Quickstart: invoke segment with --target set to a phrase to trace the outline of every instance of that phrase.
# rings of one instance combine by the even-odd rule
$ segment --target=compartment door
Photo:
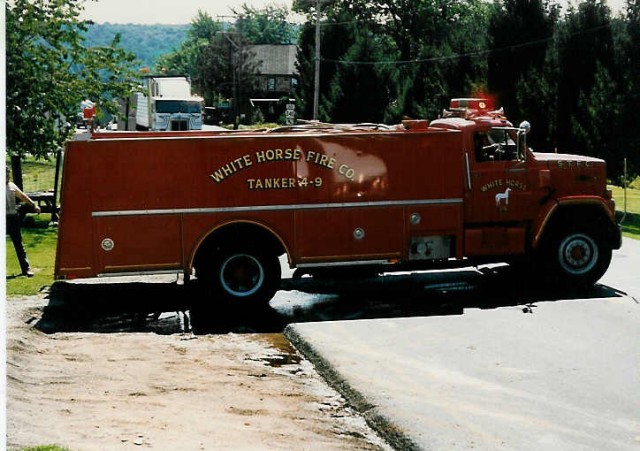
[[[300,262],[305,263],[339,261],[351,261],[384,260],[401,257],[404,224],[402,207],[348,207],[344,208],[300,211],[296,213],[296,223],[297,229],[296,246],[300,255]]]
[[[141,216],[116,216],[95,218],[94,227],[94,245],[97,250],[98,273],[108,273],[158,271],[182,268],[182,260],[181,217],[171,215],[143,215]]]

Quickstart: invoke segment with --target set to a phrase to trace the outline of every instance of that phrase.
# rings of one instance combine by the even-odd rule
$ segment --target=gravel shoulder
[[[47,301],[43,296],[7,300],[7,449],[54,443],[72,450],[135,449],[145,448],[158,450],[257,449],[338,449],[342,450],[389,449],[337,392],[327,386],[310,363],[293,348],[282,334],[242,334],[200,335],[193,339],[180,334],[163,335],[153,332],[117,332],[113,333],[71,332],[44,333],[35,327],[42,317]]]

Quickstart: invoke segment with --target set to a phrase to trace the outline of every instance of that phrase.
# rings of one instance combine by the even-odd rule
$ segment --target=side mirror
[[[527,149],[526,138],[526,134],[521,128],[517,133],[517,151],[518,159],[522,161],[526,161]]]
[[[517,134],[518,138],[517,146],[518,156],[522,161],[526,161],[527,149],[526,139],[526,135],[531,131],[531,125],[528,121],[524,121],[520,123]]]

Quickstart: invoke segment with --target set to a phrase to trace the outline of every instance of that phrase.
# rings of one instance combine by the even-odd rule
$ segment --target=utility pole
[[[320,6],[321,0],[316,0],[316,18],[315,41],[315,66],[314,89],[313,119],[314,120],[318,119],[319,100],[320,80]]]
[[[239,118],[240,84],[240,61],[242,50],[240,46],[229,37],[227,32],[218,32],[223,35],[228,42],[232,45],[236,52],[235,54],[230,50],[230,54],[232,65],[233,94],[234,130],[238,130],[240,116]]]

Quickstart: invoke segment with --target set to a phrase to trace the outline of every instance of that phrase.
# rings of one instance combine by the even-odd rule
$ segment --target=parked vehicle
[[[585,156],[533,152],[526,144],[528,124],[515,127],[484,99],[456,99],[442,119],[406,121],[396,126],[308,124],[263,131],[167,133],[95,133],[90,140],[69,143],[66,150],[55,277],[61,279],[137,273],[182,272],[187,279],[193,275],[221,300],[252,304],[268,302],[278,288],[281,272],[278,257],[286,254],[289,266],[319,277],[353,270],[379,272],[492,262],[531,262],[529,278],[548,277],[567,284],[593,284],[606,272],[613,250],[621,246],[621,233],[614,220],[614,202],[606,184],[606,162]]]
[[[161,76],[156,75],[145,77],[146,93],[140,92],[136,93],[136,129],[141,130],[168,131],[202,130],[202,117],[203,99],[197,96],[193,96],[191,92],[191,84],[189,78],[185,76]]]

